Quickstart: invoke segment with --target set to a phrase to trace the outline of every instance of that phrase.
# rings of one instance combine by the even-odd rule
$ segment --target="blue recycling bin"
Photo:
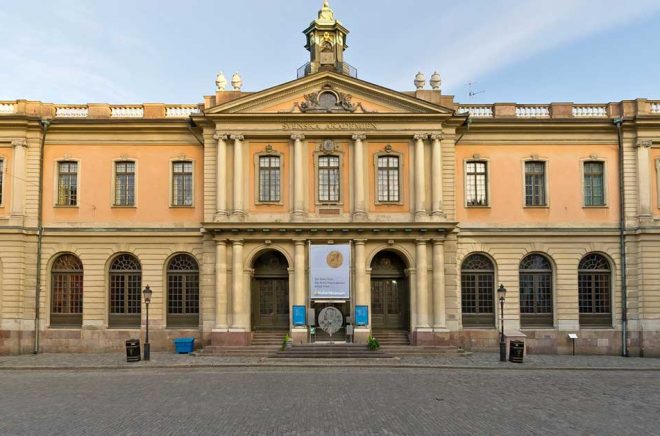
[[[189,337],[187,338],[178,338],[174,340],[175,348],[175,352],[178,354],[188,354],[194,352],[194,337]]]

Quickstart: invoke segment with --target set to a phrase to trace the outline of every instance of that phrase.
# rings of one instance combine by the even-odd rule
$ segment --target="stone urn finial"
[[[243,82],[238,72],[235,72],[232,77],[231,83],[235,91],[240,91],[243,84]]]
[[[420,70],[415,77],[414,83],[416,87],[417,90],[421,90],[425,87],[426,81],[425,76]]]
[[[431,77],[430,82],[431,87],[435,90],[440,90],[441,82],[441,77],[440,75],[436,70]]]
[[[216,82],[215,80],[216,85],[216,89],[219,93],[225,90],[227,84],[227,80],[225,76],[222,71],[216,76]]]

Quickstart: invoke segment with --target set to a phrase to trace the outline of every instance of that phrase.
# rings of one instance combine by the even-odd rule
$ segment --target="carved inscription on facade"
[[[282,123],[282,129],[288,131],[332,131],[345,130],[350,131],[373,130],[377,130],[377,125],[373,123],[336,122],[336,123]]]

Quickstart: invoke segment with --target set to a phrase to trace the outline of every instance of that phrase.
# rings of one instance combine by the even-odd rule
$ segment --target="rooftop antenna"
[[[468,94],[470,98],[471,98],[477,95],[485,93],[487,91],[483,90],[475,91],[473,86],[477,84],[477,82],[469,82],[468,84],[469,90]]]

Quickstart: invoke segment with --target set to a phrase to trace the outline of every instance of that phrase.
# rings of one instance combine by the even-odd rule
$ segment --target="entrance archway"
[[[254,262],[254,274],[252,282],[252,321],[254,330],[289,330],[289,286],[288,263],[285,257],[277,251],[271,250],[260,255]]]
[[[373,258],[371,265],[371,321],[373,329],[408,330],[410,317],[409,304],[409,292],[408,281],[405,274],[406,267],[404,261],[397,253],[390,251],[382,251]]]

